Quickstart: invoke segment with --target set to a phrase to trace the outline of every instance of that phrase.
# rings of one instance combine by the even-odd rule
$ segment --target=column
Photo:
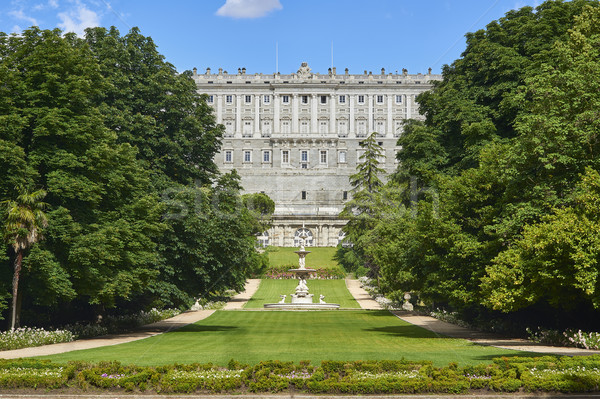
[[[237,96],[236,94],[236,120],[235,133],[236,137],[241,137],[242,133],[242,96],[238,94]]]
[[[216,123],[220,125],[223,121],[222,117],[223,107],[223,95],[219,93],[216,97],[217,101],[216,102],[216,119],[217,117]]]
[[[254,131],[253,136],[257,137],[261,137],[260,120],[260,105],[261,95],[259,94],[255,94],[254,97],[255,108],[254,113]]]
[[[349,98],[349,117],[348,136],[351,137],[356,137],[355,126],[355,96],[356,95],[352,94],[348,96]]]
[[[393,107],[394,95],[388,93],[387,98],[387,122],[386,137],[394,137],[393,115]]]
[[[374,125],[373,104],[373,97],[375,97],[371,94],[367,94],[368,104],[368,127],[367,136],[374,132],[374,128],[373,123]]]
[[[273,96],[274,115],[273,122],[272,131],[274,135],[280,133],[280,99],[279,94],[274,93]]]
[[[406,95],[405,97],[406,99],[405,104],[407,112],[406,113],[406,117],[407,119],[411,119],[412,117],[412,100],[411,95]]]
[[[311,134],[318,133],[318,98],[317,94],[312,94],[311,99]]]
[[[337,95],[333,94],[330,97],[330,109],[329,128],[329,132],[331,135],[335,135],[337,130],[336,111],[336,96]]]
[[[298,110],[298,94],[296,93],[292,95],[292,122],[291,131],[294,135],[295,134],[299,133],[299,129]]]

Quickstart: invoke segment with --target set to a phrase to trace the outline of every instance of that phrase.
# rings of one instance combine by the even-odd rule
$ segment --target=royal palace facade
[[[397,138],[402,134],[404,120],[421,118],[415,98],[418,94],[431,88],[432,81],[441,79],[441,75],[423,74],[409,74],[404,69],[401,74],[367,72],[357,75],[348,72],[338,75],[333,67],[328,74],[312,73],[308,65],[303,63],[297,73],[286,75],[278,74],[246,74],[245,67],[232,74],[220,69],[215,74],[208,68],[204,74],[192,73],[199,92],[207,95],[209,104],[213,107],[217,122],[226,128],[222,148],[214,160],[223,172],[237,169],[246,193],[263,192],[275,201],[276,206],[272,228],[259,238],[263,245],[297,246],[301,229],[306,229],[308,234],[307,246],[336,246],[344,236],[341,230],[346,221],[337,217],[352,194],[348,177],[354,173],[361,154],[360,142],[371,132],[377,132],[378,141],[386,153],[381,166],[390,174],[396,167]]]

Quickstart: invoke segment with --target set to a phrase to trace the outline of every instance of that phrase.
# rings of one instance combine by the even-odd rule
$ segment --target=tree
[[[5,228],[5,238],[9,244],[13,247],[15,253],[14,270],[12,284],[11,330],[14,330],[15,326],[19,326],[19,318],[17,304],[19,292],[19,281],[22,265],[24,252],[35,243],[42,239],[41,229],[47,226],[47,218],[44,212],[47,204],[42,201],[46,195],[45,190],[39,190],[30,192],[20,187],[19,194],[15,200],[11,201],[5,201],[7,208],[7,212]]]
[[[364,190],[369,193],[373,193],[383,184],[379,176],[385,172],[379,165],[383,152],[383,148],[376,142],[377,133],[373,132],[364,140],[360,142],[360,146],[363,151],[359,158],[359,162],[357,165],[357,172],[350,176],[350,184],[352,185],[355,192],[363,191]]]
[[[368,243],[366,256],[380,269],[383,291],[418,290],[424,299],[459,309],[482,311],[481,305],[507,311],[548,303],[557,308],[564,303],[595,304],[594,275],[598,269],[595,265],[593,224],[584,221],[573,208],[573,192],[586,167],[600,170],[597,108],[600,104],[598,70],[599,7],[596,1],[577,0],[569,2],[547,1],[535,9],[527,7],[507,13],[504,17],[487,25],[486,29],[467,35],[467,48],[459,59],[443,69],[444,79],[418,98],[425,122],[409,122],[400,141],[399,168],[392,178],[402,188],[417,180],[415,187],[420,199],[414,215],[388,213],[392,218],[378,220],[363,240]],[[438,201],[428,193],[427,186],[436,189]],[[408,207],[406,188],[401,203]],[[550,244],[562,242],[562,250]],[[582,264],[573,264],[576,257]]]
[[[361,259],[368,267],[372,265],[365,256],[362,240],[366,232],[373,228],[377,221],[378,203],[377,193],[383,185],[382,179],[378,176],[386,172],[379,165],[383,150],[376,140],[377,133],[375,131],[359,144],[364,152],[360,155],[356,173],[350,176],[350,183],[353,187],[353,198],[346,203],[340,217],[349,220],[343,229],[346,233],[346,239],[353,244],[352,250],[353,256],[348,255],[348,250],[340,248],[337,255],[339,260],[343,261],[347,259],[352,261],[341,264],[349,271],[354,269],[356,265],[356,259]],[[372,268],[371,273],[377,273]]]

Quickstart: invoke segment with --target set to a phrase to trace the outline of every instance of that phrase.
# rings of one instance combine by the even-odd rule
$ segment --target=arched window
[[[301,242],[300,234],[301,236],[302,232],[304,232],[306,236],[304,245],[307,246],[312,246],[313,244],[313,235],[311,231],[309,229],[305,228],[300,228],[295,232],[294,237],[294,246],[296,247],[300,246]]]
[[[346,233],[342,230],[341,229],[338,235],[338,245],[343,243],[344,240],[346,236]]]
[[[258,236],[257,237],[260,247],[261,245],[263,248],[268,246],[269,244],[269,235],[267,231],[265,231]]]

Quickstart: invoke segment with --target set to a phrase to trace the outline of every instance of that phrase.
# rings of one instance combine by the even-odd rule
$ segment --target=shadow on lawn
[[[172,331],[173,333],[186,332],[222,332],[231,331],[240,327],[234,326],[208,325],[194,324],[186,325],[186,326],[176,330]]]
[[[375,327],[362,330],[371,332],[384,333],[388,335],[392,335],[396,337],[421,339],[442,338],[451,339],[449,337],[432,332],[416,326],[410,325],[402,325],[398,326]]]

